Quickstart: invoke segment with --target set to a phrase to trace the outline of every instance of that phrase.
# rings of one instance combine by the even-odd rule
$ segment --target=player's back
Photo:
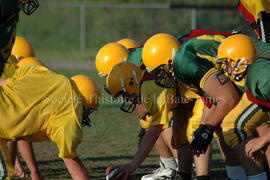
[[[41,139],[45,132],[46,132],[47,126],[51,126],[51,120],[55,120],[64,116],[74,117],[74,121],[79,119],[77,114],[81,114],[82,108],[79,94],[72,82],[67,78],[62,75],[56,74],[44,67],[32,65],[24,65],[17,70],[12,78],[8,80],[6,84],[0,86],[0,112],[1,116],[0,131],[0,137],[11,139],[18,137],[29,136],[34,134]]]

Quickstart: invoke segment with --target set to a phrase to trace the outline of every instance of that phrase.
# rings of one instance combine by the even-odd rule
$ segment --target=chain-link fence
[[[201,6],[187,6],[183,5],[173,6],[169,4],[108,4],[86,3],[63,3],[43,2],[37,12],[30,16],[26,16],[21,13],[21,19],[18,28],[18,35],[22,35],[29,39],[37,50],[41,50],[52,51],[61,53],[65,51],[70,51],[87,52],[94,55],[100,47],[106,43],[124,38],[132,38],[142,43],[150,36],[156,33],[163,32],[167,32],[175,35],[178,37],[187,33],[192,29],[198,28],[201,29],[207,29],[217,31],[225,31],[240,30],[244,33],[254,36],[253,32],[244,18],[235,8],[235,4],[229,7]]]

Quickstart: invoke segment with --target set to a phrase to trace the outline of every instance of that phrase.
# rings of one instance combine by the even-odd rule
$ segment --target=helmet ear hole
[[[133,81],[130,81],[129,84],[131,87],[133,85]]]
[[[169,59],[168,62],[168,64],[172,64],[172,59]]]

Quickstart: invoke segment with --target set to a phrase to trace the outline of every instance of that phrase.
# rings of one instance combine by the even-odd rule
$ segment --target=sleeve
[[[151,116],[150,123],[149,121],[149,126],[158,125],[164,125],[164,127],[168,126],[170,120],[172,116],[171,110],[173,107],[175,94],[171,93],[170,95],[171,90],[159,87],[152,81],[145,81],[141,89],[141,95],[143,102]]]
[[[209,53],[213,51],[212,45],[208,43],[204,40],[194,38],[190,40],[180,48],[174,59],[173,64],[174,71],[178,81],[183,84],[187,86],[196,88],[197,89],[199,88],[201,79],[202,79],[207,72],[211,70],[214,66],[213,62],[207,58]],[[200,57],[196,54],[202,50],[199,50],[204,48],[205,49],[203,54],[206,55]],[[206,51],[210,51],[208,52],[206,54]]]
[[[53,120],[52,121],[51,119],[50,126],[47,133],[51,140],[57,145],[59,152],[59,157],[62,158],[73,158],[77,157],[76,149],[79,144],[81,143],[82,135],[82,127],[77,123],[79,122],[75,119],[77,118],[67,117],[63,117],[61,118],[57,118]]]
[[[45,68],[40,66],[34,65],[27,64],[29,65],[24,65],[16,69],[16,70],[13,76],[11,76],[13,77],[9,79],[8,82],[12,82],[16,80],[18,80],[32,73],[33,71],[42,70]]]
[[[14,74],[16,70],[16,65],[18,61],[17,60],[15,57],[16,56],[11,55],[8,59],[9,60],[5,63],[2,75],[1,74],[0,78],[11,78]]]

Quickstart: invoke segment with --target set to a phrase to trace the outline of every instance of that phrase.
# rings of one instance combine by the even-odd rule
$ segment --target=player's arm
[[[245,150],[246,154],[249,158],[256,159],[256,152],[260,150],[266,146],[266,145],[270,143],[270,133],[268,133],[263,136],[251,139],[252,140],[249,140],[245,147]]]
[[[63,158],[63,159],[68,170],[72,178],[76,180],[86,180],[90,179],[87,172],[85,167],[82,163],[79,158],[75,157],[77,158]]]
[[[148,155],[152,149],[162,130],[163,125],[154,125],[149,127],[142,139],[141,145],[139,147],[131,163],[119,166],[112,167],[114,168],[112,169],[117,169],[116,179],[119,178],[123,179],[123,180],[127,179],[129,175],[130,175],[138,168]]]
[[[7,79],[4,78],[0,78],[0,85],[3,84],[5,84],[7,80]]]
[[[202,87],[205,93],[216,100],[216,105],[212,106],[211,111],[211,113],[207,113],[207,115],[204,114],[203,124],[215,127],[219,125],[222,121],[225,116],[237,105],[240,100],[239,94],[238,93],[236,89],[230,81],[223,85],[221,85],[216,77],[216,73],[214,73],[208,77],[203,87]]]
[[[196,130],[193,134],[193,138],[191,144],[194,154],[198,156],[203,153],[205,153],[209,144],[210,144],[213,137],[213,133],[216,127],[221,123],[223,119],[237,104],[240,100],[240,98],[237,91],[233,85],[230,81],[223,85],[221,85],[216,77],[216,73],[209,76],[204,84],[203,88],[204,92],[210,96],[210,97],[215,98],[216,104],[209,109],[208,107],[204,106],[203,115],[201,121],[201,125]]]
[[[150,126],[146,132],[142,140],[141,144],[138,149],[131,163],[135,167],[137,167],[134,170],[140,166],[140,165],[148,155],[152,149],[161,132],[162,132],[163,125],[153,125],[155,126]]]

